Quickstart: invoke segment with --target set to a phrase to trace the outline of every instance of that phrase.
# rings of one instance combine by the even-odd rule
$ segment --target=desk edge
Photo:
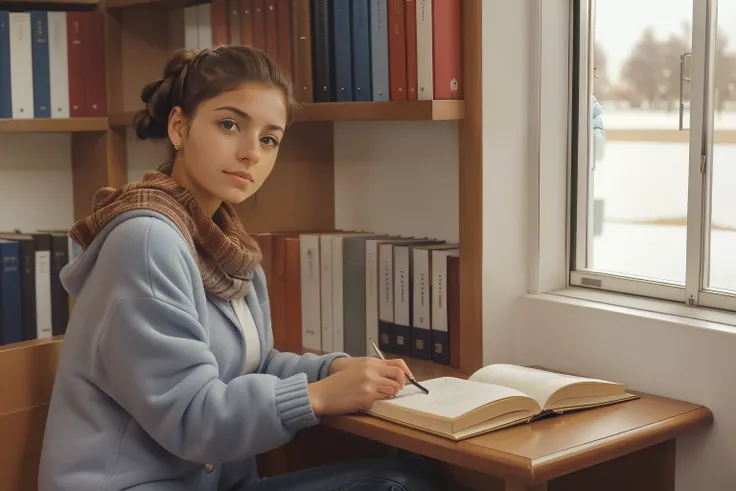
[[[663,420],[643,426],[635,436],[625,436],[621,433],[575,447],[567,451],[548,455],[534,459],[530,463],[530,474],[528,484],[542,483],[560,476],[632,453],[677,437],[688,430],[709,424],[713,421],[713,413],[707,407],[699,406],[684,412]]]
[[[424,433],[418,430],[401,427],[403,431],[420,432],[422,437],[416,437],[392,430],[388,425],[400,425],[388,422],[375,423],[372,416],[364,415],[347,415],[323,418],[322,424],[326,426],[401,449],[412,452],[456,466],[490,475],[527,481],[532,477],[532,463],[530,459],[469,444],[465,441],[455,441]],[[431,443],[425,439],[433,439]]]

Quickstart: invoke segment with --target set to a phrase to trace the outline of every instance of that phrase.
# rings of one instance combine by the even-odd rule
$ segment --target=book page
[[[506,364],[494,364],[481,368],[468,379],[473,381],[504,386],[517,389],[535,399],[542,408],[546,408],[549,399],[555,392],[563,388],[579,384],[604,385],[619,388],[619,384],[596,379],[584,378],[554,373],[522,366]],[[593,390],[589,395],[600,395],[601,390]],[[582,396],[588,395],[583,391]]]
[[[446,420],[455,419],[473,410],[491,403],[500,401],[510,398],[523,398],[528,400],[528,396],[515,389],[487,384],[449,377],[444,377],[421,382],[430,392],[426,394],[411,384],[407,384],[395,397],[374,402],[372,410],[380,411],[381,405],[389,405],[398,406]]]

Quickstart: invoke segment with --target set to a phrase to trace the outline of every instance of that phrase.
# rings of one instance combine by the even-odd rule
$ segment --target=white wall
[[[529,119],[531,86],[530,73],[531,27],[530,14],[532,1],[483,0],[482,24],[483,46],[482,56],[483,98],[483,305],[483,357],[485,363],[514,361],[513,339],[515,326],[519,323],[517,300],[527,291],[527,261],[529,216],[529,196],[528,189],[530,149],[530,130]]]
[[[573,300],[551,295],[539,295],[520,299],[519,312],[521,325],[516,334],[516,352],[519,362],[547,366],[566,371],[624,382],[633,389],[705,405],[713,411],[715,423],[710,429],[697,431],[678,440],[676,490],[681,491],[724,491],[734,489],[736,481],[736,468],[733,464],[736,447],[736,421],[733,416],[736,405],[736,392],[733,380],[736,373],[736,330],[725,327],[721,330],[709,329],[695,322],[587,301]]]
[[[69,134],[21,134],[0,134],[0,231],[11,231],[17,228],[24,232],[31,232],[41,229],[68,229],[74,221],[72,182],[71,153],[71,138]]]
[[[450,122],[347,122],[335,124],[334,139],[335,173],[335,222],[337,228],[375,231],[380,233],[439,238],[451,242],[459,241],[459,224],[458,123]]]
[[[536,1],[484,0],[483,24],[484,42],[483,66],[484,78],[484,363],[506,359],[620,381],[634,389],[706,405],[715,413],[715,426],[678,438],[676,491],[723,491],[736,488],[736,466],[731,465],[736,451],[736,422],[732,417],[736,401],[733,379],[736,369],[736,331],[733,327],[547,294],[529,295],[528,290],[548,291],[557,287],[564,262],[565,217],[559,213],[566,205],[567,182],[559,178],[566,168],[566,156],[562,155],[566,110],[557,103],[567,98],[566,88],[555,75],[542,86],[542,155],[537,155],[535,136],[523,123],[539,121],[539,108],[534,108],[534,85],[539,74],[536,54],[541,48],[547,72],[555,65],[564,72],[563,63],[550,63],[549,57],[565,60],[566,41],[547,37],[538,47]],[[567,19],[566,11],[547,10],[540,18],[554,22],[544,33],[567,37],[567,29],[558,29]],[[545,9],[566,9],[570,2],[566,0],[543,0]],[[546,176],[541,181],[541,197],[535,196],[538,176]],[[538,255],[529,254],[536,247]]]
[[[162,164],[170,159],[168,142],[164,140],[138,140],[132,128],[126,128],[126,146],[128,161],[128,182],[138,181],[148,171],[155,170]]]

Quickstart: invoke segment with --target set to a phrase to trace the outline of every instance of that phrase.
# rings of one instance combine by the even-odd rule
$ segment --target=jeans
[[[326,465],[262,479],[256,484],[246,487],[245,491],[410,491],[439,491],[432,483],[433,479],[430,470],[416,461],[397,457],[398,458],[363,459]]]

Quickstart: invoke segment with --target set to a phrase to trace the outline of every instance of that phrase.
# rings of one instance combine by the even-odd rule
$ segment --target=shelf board
[[[168,10],[169,9],[179,9],[199,4],[205,3],[209,0],[107,0],[107,9],[114,9],[137,8],[147,8]]]
[[[100,0],[10,0],[1,2],[1,3],[5,5],[20,5],[24,4],[39,5],[47,4],[60,5],[98,5],[100,2]]]
[[[331,121],[422,121],[445,120],[460,120],[464,118],[465,112],[465,103],[461,100],[437,100],[431,101],[355,102],[303,103],[294,120],[302,122]],[[128,111],[109,115],[109,123],[111,127],[131,126],[135,111]]]
[[[20,133],[69,132],[95,132],[106,131],[108,128],[108,119],[104,117],[98,117],[94,118],[77,118],[59,119],[47,118],[25,119],[0,119],[0,133]]]
[[[303,104],[296,117],[297,121],[421,121],[444,120],[459,120],[464,118],[465,110],[464,100],[435,100],[433,101],[398,101],[376,102],[347,102],[311,103]]]

